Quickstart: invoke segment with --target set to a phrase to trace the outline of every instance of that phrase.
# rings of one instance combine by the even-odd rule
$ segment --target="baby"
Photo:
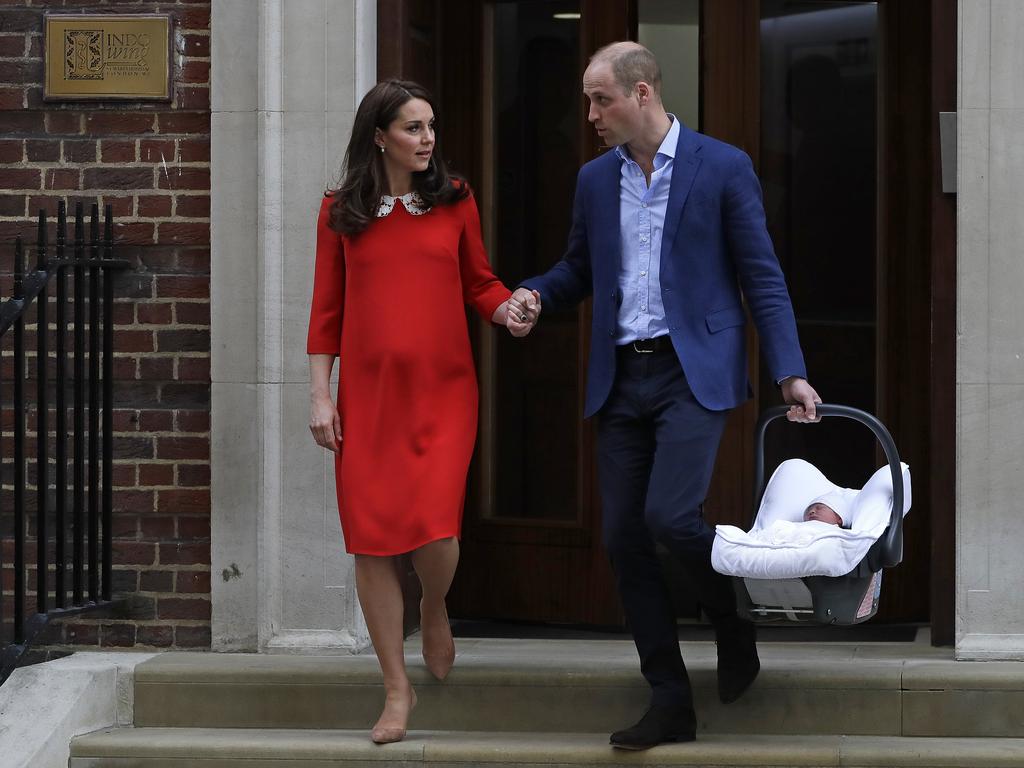
[[[776,520],[766,528],[750,530],[749,536],[766,543],[776,545],[807,546],[819,538],[825,532],[819,527],[807,523],[816,523],[844,528],[844,516],[849,517],[849,504],[841,493],[833,491],[822,495],[812,500],[805,509],[800,520]]]
[[[821,502],[815,502],[808,506],[804,513],[803,518],[805,522],[813,521],[817,521],[842,527],[843,521],[841,517],[829,506]]]
[[[830,492],[815,499],[805,509],[803,515],[803,522],[816,521],[845,528],[843,516],[836,510],[840,508],[845,515],[847,506],[842,496],[835,492]]]

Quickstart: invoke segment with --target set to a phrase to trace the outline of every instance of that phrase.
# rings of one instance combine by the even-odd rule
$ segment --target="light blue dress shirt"
[[[621,265],[618,280],[622,301],[618,311],[616,344],[625,344],[637,340],[657,337],[669,333],[662,300],[660,278],[660,260],[663,232],[674,161],[680,131],[678,119],[669,114],[672,124],[653,160],[654,169],[648,186],[643,170],[630,156],[624,145],[616,146],[614,150],[621,160],[620,203]]]

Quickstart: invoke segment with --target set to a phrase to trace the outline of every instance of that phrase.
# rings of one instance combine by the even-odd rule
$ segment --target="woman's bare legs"
[[[412,564],[421,582],[423,595],[420,605],[421,618],[420,622],[423,645],[423,656],[426,666],[435,677],[443,681],[454,663],[455,649],[445,605],[445,599],[454,577],[459,557],[459,543],[456,537],[431,542],[412,552]]]
[[[377,744],[398,741],[405,737],[409,715],[416,702],[416,696],[406,673],[403,646],[403,597],[394,558],[363,555],[356,555],[356,581],[358,597],[383,675],[386,697],[383,711],[372,731],[371,737]]]

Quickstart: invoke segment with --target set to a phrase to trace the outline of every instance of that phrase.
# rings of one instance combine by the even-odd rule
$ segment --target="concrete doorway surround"
[[[352,563],[343,553],[329,466],[308,435],[304,336],[310,289],[316,204],[323,189],[335,181],[357,101],[375,80],[377,2],[367,0],[214,0],[212,31],[212,493],[213,645],[218,650],[355,650],[368,642],[353,590]],[[1015,3],[962,0],[958,4],[958,107],[956,462],[956,656],[963,659],[1024,659],[1024,601],[1017,586],[1024,580],[1019,511],[1024,485],[1018,458],[1024,454],[1024,318],[1019,299],[1024,272],[1018,245],[1024,238],[1024,221],[1015,212],[1024,184],[1024,90],[1017,85],[1020,30],[1024,29],[1024,6]]]
[[[956,496],[957,522],[956,656],[960,659],[1024,659],[1024,598],[1019,587],[1024,580],[1020,513],[1024,490],[1024,473],[1019,472],[1024,448],[1024,359],[1021,346],[1024,322],[1019,293],[1024,282],[1024,263],[1019,256],[1024,226],[1018,210],[1024,188],[1024,90],[1019,86],[1020,37],[1024,28],[1024,6],[1017,3],[960,1],[958,22],[957,275],[957,485]]]
[[[353,653],[369,643],[355,595],[352,560],[344,552],[328,455],[314,444],[308,431],[308,378],[305,338],[312,278],[316,215],[323,190],[336,182],[356,106],[376,78],[376,0],[214,0],[212,8],[212,397],[212,553],[213,649]]]

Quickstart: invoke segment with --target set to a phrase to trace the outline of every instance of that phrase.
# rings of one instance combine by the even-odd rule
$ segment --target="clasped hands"
[[[520,287],[514,291],[507,303],[505,324],[511,335],[518,338],[523,337],[530,333],[539,318],[542,307],[539,292]]]

